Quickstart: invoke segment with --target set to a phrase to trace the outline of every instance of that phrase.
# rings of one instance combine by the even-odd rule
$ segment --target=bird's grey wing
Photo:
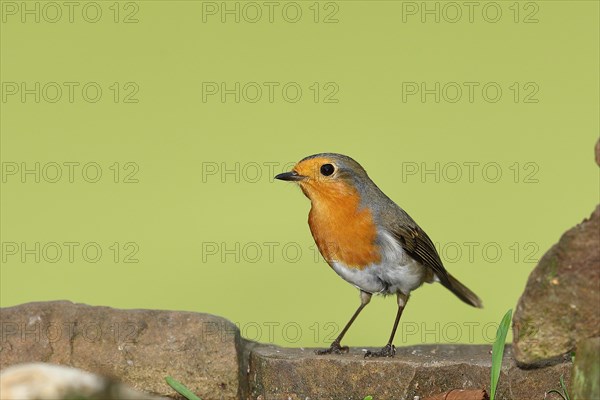
[[[380,215],[384,218],[386,229],[412,258],[431,270],[439,280],[441,284],[451,291],[464,302],[475,307],[482,308],[482,301],[478,296],[446,271],[432,241],[428,236],[404,210],[397,206],[395,207],[389,207]]]
[[[390,232],[397,241],[410,256],[423,265],[431,269],[442,283],[447,283],[449,280],[448,274],[442,263],[433,243],[426,233],[405,213],[404,214],[408,218],[402,218],[403,223],[398,223],[393,225]]]

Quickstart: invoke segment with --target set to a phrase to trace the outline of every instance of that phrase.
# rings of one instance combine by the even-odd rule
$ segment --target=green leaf
[[[362,400],[373,400],[373,397],[371,396],[367,396]]]
[[[180,394],[189,400],[202,400],[192,392],[185,386],[170,376],[168,376],[164,378],[169,386],[170,386]]]
[[[501,370],[506,338],[508,330],[509,329],[512,316],[512,310],[510,308],[504,316],[498,328],[495,341],[492,348],[491,384],[490,389],[490,400],[494,400],[497,386]]]
[[[552,394],[556,394],[560,396],[563,400],[568,400],[568,398],[565,398],[564,394],[555,389],[553,389],[546,392],[546,395]]]
[[[562,391],[563,391],[565,400],[570,400],[570,397],[565,384],[563,375],[561,375],[560,378],[560,384]]]
[[[547,391],[546,394],[547,395],[552,393],[557,394],[564,400],[570,400],[570,397],[567,390],[566,386],[564,382],[564,377],[562,374],[560,377],[560,383],[561,391],[554,389]]]

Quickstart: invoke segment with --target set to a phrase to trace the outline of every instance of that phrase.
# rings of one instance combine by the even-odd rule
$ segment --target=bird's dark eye
[[[320,168],[321,175],[328,176],[332,175],[335,169],[333,165],[331,164],[323,164]]]

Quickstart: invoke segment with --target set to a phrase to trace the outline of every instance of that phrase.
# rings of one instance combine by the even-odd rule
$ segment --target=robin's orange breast
[[[312,234],[321,253],[328,263],[339,262],[350,268],[362,269],[371,264],[380,262],[380,256],[379,249],[375,242],[377,234],[377,230],[371,211],[367,208],[360,208],[360,199],[355,190],[347,191],[346,187],[342,194],[336,190],[319,190],[319,194],[311,193],[312,206],[309,215],[309,224]]]

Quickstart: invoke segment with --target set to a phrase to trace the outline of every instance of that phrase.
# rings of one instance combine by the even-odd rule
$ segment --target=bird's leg
[[[370,302],[372,294],[365,292],[361,290],[360,294],[361,300],[361,304],[355,312],[350,320],[341,332],[328,349],[321,350],[317,350],[315,353],[321,355],[334,353],[335,354],[347,353],[350,349],[346,346],[341,346],[341,341],[344,336],[357,317],[365,306]]]
[[[396,351],[394,346],[393,341],[402,313],[405,307],[409,297],[410,296],[399,293],[397,295],[398,306],[398,310],[390,337],[386,346],[379,351],[375,352],[368,351],[365,353],[365,357],[393,357]]]

